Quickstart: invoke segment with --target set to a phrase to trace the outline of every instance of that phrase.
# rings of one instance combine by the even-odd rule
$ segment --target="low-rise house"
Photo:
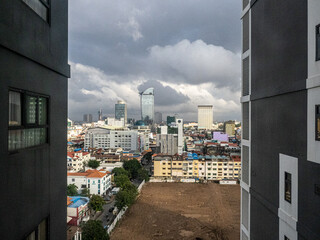
[[[86,197],[79,196],[75,196],[71,197],[67,196],[67,211],[68,225],[77,226],[79,226],[81,222],[84,222],[89,220],[90,216],[88,204],[90,199]]]
[[[83,170],[85,165],[90,159],[90,153],[86,152],[78,151],[80,152],[68,152],[67,155],[67,167],[68,171],[77,172]]]
[[[99,170],[88,170],[85,172],[80,172],[74,173],[68,172],[67,175],[67,181],[68,185],[70,184],[74,184],[78,187],[78,191],[80,194],[82,190],[86,188],[90,191],[90,194],[94,194],[103,195],[111,188],[111,173],[107,171]]]

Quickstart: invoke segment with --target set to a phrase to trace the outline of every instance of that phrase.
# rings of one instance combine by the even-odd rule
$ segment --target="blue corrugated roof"
[[[87,204],[89,202],[89,198],[80,196],[72,196],[74,197],[69,197],[71,198],[73,203],[68,206],[69,207],[74,208],[78,208],[79,206]]]

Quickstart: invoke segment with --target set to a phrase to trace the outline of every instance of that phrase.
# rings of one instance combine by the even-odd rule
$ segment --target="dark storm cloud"
[[[183,103],[184,103],[190,100],[190,98],[178,92],[172,88],[168,86],[164,86],[160,83],[158,81],[152,80],[139,85],[138,89],[140,93],[148,88],[153,87],[155,90],[155,102],[157,106],[166,106],[177,105]]]
[[[147,49],[155,45],[163,46],[176,44],[185,38],[192,42],[199,39],[207,43],[223,47],[234,52],[240,52],[240,1],[236,0],[170,0],[165,1],[153,0],[133,0],[111,1],[99,0],[92,1],[79,0],[70,2],[70,34],[69,38],[70,46],[70,61],[97,67],[107,72],[114,73],[138,73],[144,71],[146,67],[142,58],[148,54]]]
[[[74,0],[69,2],[69,59],[72,64],[72,76],[69,82],[69,113],[71,118],[81,119],[82,113],[95,113],[101,107],[106,114],[113,114],[115,101],[122,99],[128,102],[128,112],[135,116],[139,116],[139,105],[138,90],[147,87],[155,87],[155,108],[165,112],[167,108],[177,113],[185,113],[187,117],[195,119],[196,111],[192,112],[199,102],[218,101],[221,109],[225,108],[226,112],[221,112],[220,118],[227,117],[229,106],[239,116],[240,108],[237,100],[233,100],[239,95],[240,69],[240,22],[241,4],[239,0],[123,0],[119,1],[103,0]],[[207,84],[211,90],[209,95],[197,96],[195,100],[191,94],[202,84]],[[171,86],[165,86],[158,81],[174,84],[187,84],[187,93],[182,93]],[[225,102],[213,95],[218,92],[221,97],[230,102]]]

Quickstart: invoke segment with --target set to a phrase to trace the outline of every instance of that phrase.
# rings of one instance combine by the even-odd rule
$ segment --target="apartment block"
[[[160,153],[171,155],[177,154],[178,152],[178,135],[176,134],[157,134],[157,143],[156,143],[159,148]]]
[[[138,132],[136,131],[115,130],[111,130],[103,128],[93,128],[88,130],[85,136],[84,147],[88,149],[89,148],[100,148],[104,149],[113,148],[122,148],[122,149],[127,151],[132,150],[137,150],[138,148]]]
[[[154,177],[191,178],[196,179],[211,180],[234,179],[239,179],[241,170],[241,159],[239,155],[232,155],[232,157],[226,156],[204,156],[198,155],[194,153],[190,153],[187,155],[182,156],[176,155],[171,155],[157,154],[153,155],[154,171]]]
[[[78,151],[80,152],[68,152],[67,155],[67,170],[70,171],[77,172],[84,169],[85,164],[89,161],[91,156],[90,153],[86,152]]]
[[[273,0],[243,0],[242,23],[242,138],[241,211],[241,239],[264,240],[276,239],[295,240],[320,239],[320,230],[319,226],[320,214],[320,157],[320,62],[320,2],[316,0],[285,0],[280,2]]]
[[[78,187],[78,191],[80,195],[82,189],[88,188],[90,192],[90,194],[94,194],[103,195],[111,188],[111,173],[106,171],[100,170],[101,171],[95,170],[87,170],[86,172],[82,172],[74,173],[68,172],[67,175],[67,181],[68,185],[73,184],[74,184]]]

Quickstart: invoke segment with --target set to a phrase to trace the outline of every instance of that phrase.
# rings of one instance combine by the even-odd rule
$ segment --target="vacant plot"
[[[207,184],[187,183],[147,183],[143,188],[140,196],[138,200],[127,212],[124,217],[118,224],[111,236],[112,240],[120,240],[128,239],[141,240],[154,239],[158,240],[177,239],[190,239],[205,240],[209,239],[226,240],[240,240],[240,189],[239,185],[220,185],[212,183]]]

